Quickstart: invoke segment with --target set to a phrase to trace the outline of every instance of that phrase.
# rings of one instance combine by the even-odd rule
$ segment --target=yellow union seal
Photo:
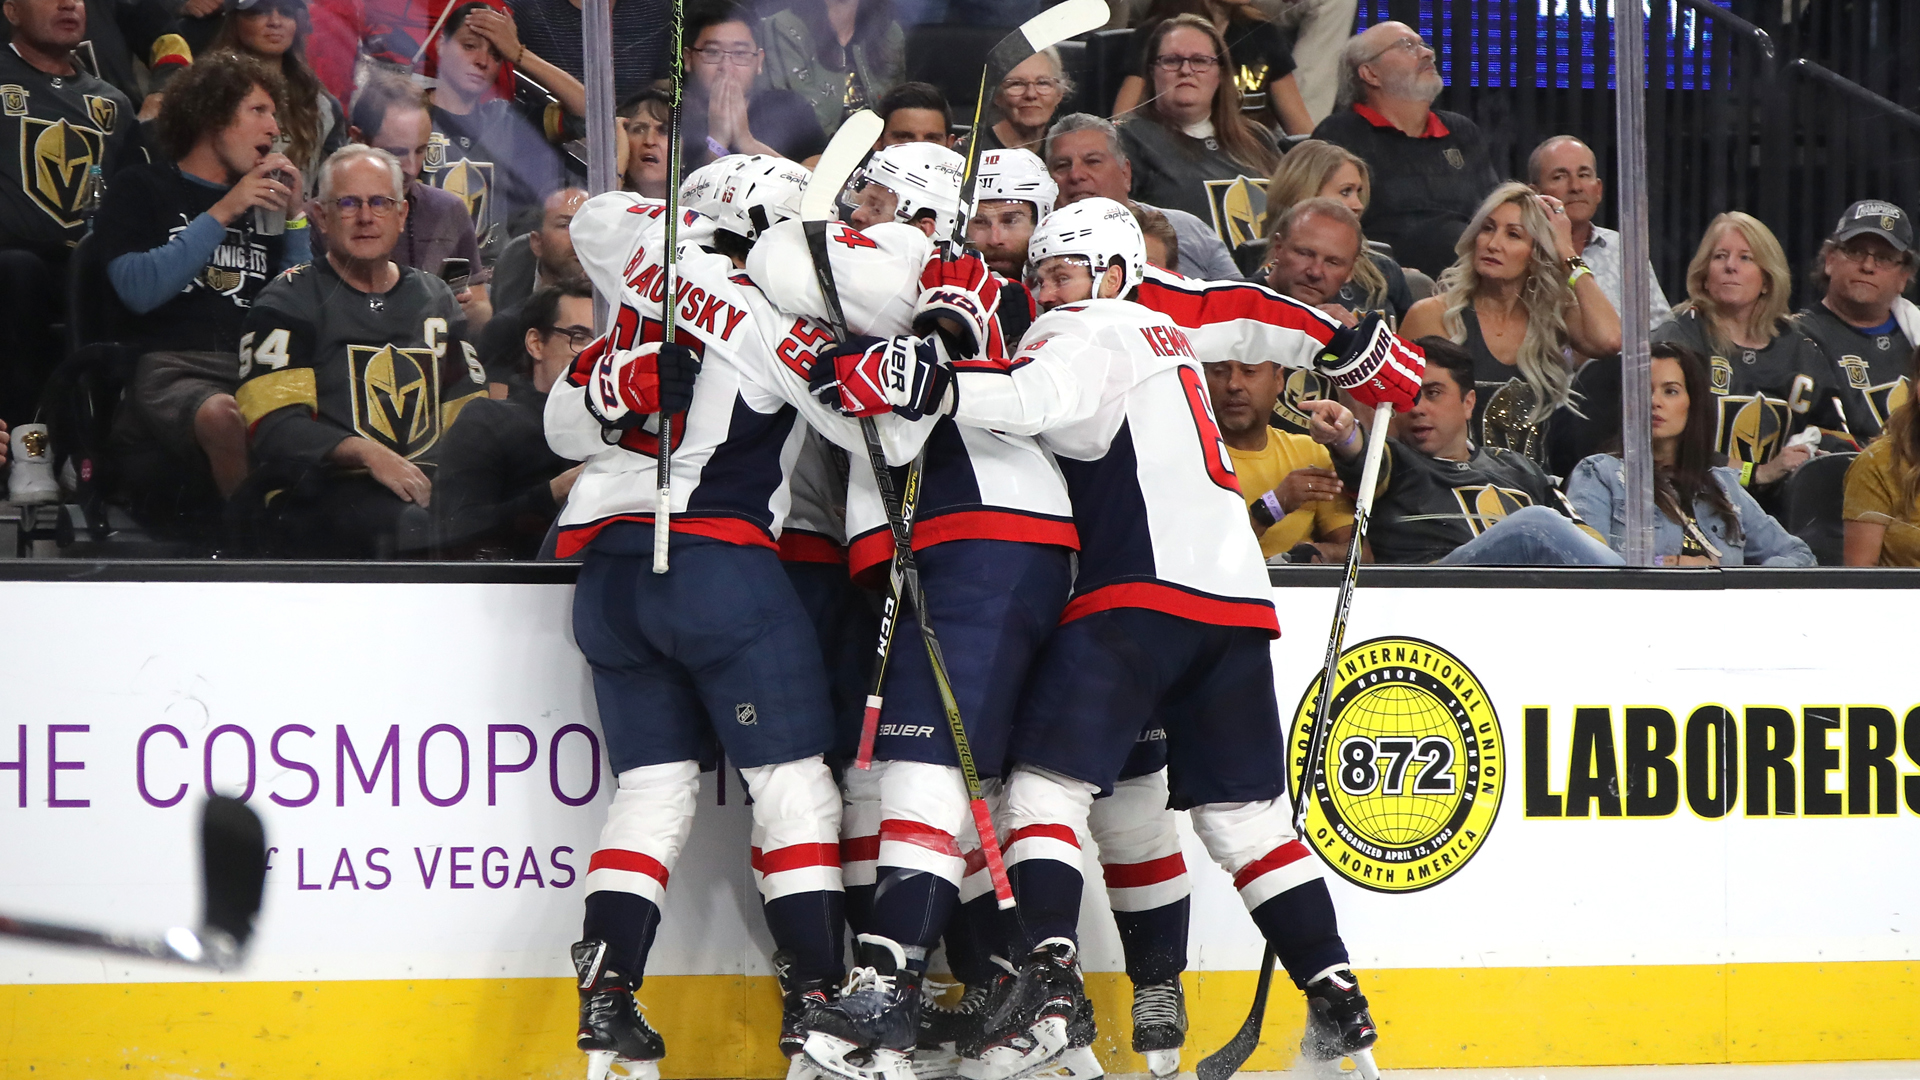
[[[1420,639],[1387,636],[1345,649],[1337,664],[1328,729],[1309,798],[1304,828],[1310,845],[1333,870],[1362,887],[1383,892],[1410,892],[1432,887],[1460,870],[1484,842],[1496,817],[1504,784],[1504,747],[1496,712],[1477,678],[1455,655]],[[1299,702],[1289,737],[1289,783],[1297,786],[1312,737],[1320,680],[1317,676]]]

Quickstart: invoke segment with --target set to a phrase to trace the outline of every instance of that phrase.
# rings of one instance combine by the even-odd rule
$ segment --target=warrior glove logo
[[[1362,887],[1381,892],[1410,892],[1432,887],[1460,870],[1483,843],[1498,813],[1506,768],[1502,735],[1493,707],[1477,679],[1458,658],[1418,638],[1379,638],[1347,648],[1337,664],[1323,755],[1307,793],[1306,840],[1333,870]],[[1300,700],[1290,734],[1290,782],[1296,783],[1311,741],[1321,680],[1316,679]]]

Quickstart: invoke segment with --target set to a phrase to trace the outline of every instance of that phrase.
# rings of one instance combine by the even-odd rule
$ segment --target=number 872
[[[1422,795],[1453,794],[1456,790],[1456,780],[1451,770],[1454,759],[1454,745],[1443,736],[1429,736],[1417,741],[1413,738],[1350,736],[1339,743],[1339,784],[1342,791],[1351,796],[1371,795],[1378,788],[1385,795],[1407,795],[1404,787],[1410,763],[1420,761],[1411,794]]]

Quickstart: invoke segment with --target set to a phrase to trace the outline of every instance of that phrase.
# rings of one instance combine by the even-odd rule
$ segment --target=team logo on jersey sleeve
[[[27,115],[29,96],[29,92],[23,87],[16,84],[0,85],[0,113],[10,117],[20,117]]]
[[[20,176],[30,200],[64,228],[78,227],[83,221],[89,169],[103,160],[104,138],[101,132],[65,120],[49,121],[25,115],[21,120]]]
[[[1206,184],[1215,231],[1230,250],[1245,242],[1261,238],[1260,220],[1265,214],[1265,192],[1264,181],[1242,176],[1229,180],[1208,180]]]
[[[436,443],[441,424],[440,409],[439,367],[430,348],[348,346],[352,385],[353,422],[356,432],[412,459]]]
[[[1306,798],[1305,839],[1335,872],[1366,889],[1394,893],[1428,889],[1458,872],[1483,845],[1499,810],[1506,770],[1503,737],[1493,705],[1479,681],[1459,658],[1421,639],[1386,636],[1345,649],[1337,663],[1323,752]],[[1317,677],[1299,700],[1289,734],[1289,783],[1296,786],[1311,743],[1322,680]]]

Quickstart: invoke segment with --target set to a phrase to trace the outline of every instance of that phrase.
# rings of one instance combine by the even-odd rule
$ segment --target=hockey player
[[[1174,804],[1191,807],[1197,833],[1236,882],[1253,917],[1309,1000],[1312,1019],[1305,1048],[1314,1058],[1331,1058],[1370,1047],[1376,1035],[1336,928],[1330,897],[1309,852],[1292,832],[1282,772],[1284,755],[1266,639],[1279,632],[1257,546],[1241,522],[1245,510],[1208,404],[1194,342],[1174,321],[1123,299],[1142,282],[1145,247],[1132,216],[1119,203],[1091,198],[1048,216],[1030,243],[1029,276],[1043,311],[1003,373],[956,372],[955,419],[964,424],[1034,434],[1061,460],[1083,543],[1074,595],[1032,674],[1016,728],[1007,810],[1008,852],[1029,953],[992,1043],[971,1075],[996,1080],[1026,1076],[1060,1057],[1083,993],[1075,961],[1081,878],[1077,835],[1096,795],[1111,788],[1139,734],[1151,726],[1167,730]],[[1420,359],[1374,322],[1329,341],[1338,355],[1328,373],[1365,403],[1406,400],[1418,385]],[[892,406],[896,393],[871,401],[852,394],[842,403],[854,413]],[[919,385],[918,373],[906,372],[891,385]]]
[[[798,415],[819,427],[841,422],[805,394],[804,371],[828,333],[775,310],[735,273],[760,230],[795,213],[806,173],[777,158],[740,161],[703,206],[718,218],[686,214],[676,277],[679,344],[662,345],[664,205],[626,192],[591,199],[572,223],[575,249],[597,290],[620,301],[610,334],[587,349],[551,394],[545,411],[549,442],[558,453],[587,461],[560,520],[560,555],[585,552],[575,603],[574,633],[594,673],[596,696],[618,788],[589,870],[583,940],[572,949],[581,995],[579,1046],[590,1054],[590,1076],[603,1076],[616,1059],[628,1062],[630,1075],[655,1076],[665,1043],[637,1012],[632,993],[640,984],[670,873],[690,830],[700,758],[716,736],[753,796],[755,871],[771,933],[788,967],[787,1015],[794,1019],[840,977],[843,917],[838,845],[840,800],[823,756],[835,743],[828,689],[807,618],[775,555],[788,503],[788,473],[804,434]],[[658,412],[676,415],[670,573],[651,573]]]

